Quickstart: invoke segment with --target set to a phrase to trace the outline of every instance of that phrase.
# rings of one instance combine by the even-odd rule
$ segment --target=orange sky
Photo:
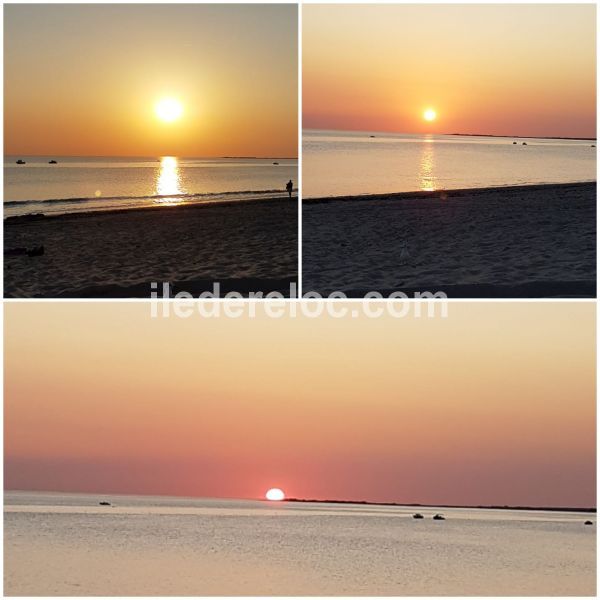
[[[303,9],[303,128],[385,131],[405,133],[463,133],[534,136],[596,137],[596,131],[596,18],[594,5],[543,4],[533,5],[404,5],[305,5]],[[438,119],[429,125],[421,116],[427,107],[437,109]]]
[[[152,156],[254,156],[297,157],[297,7],[293,5],[21,5],[4,6],[5,154]],[[165,96],[176,96],[184,106],[183,118],[172,124],[161,123],[152,111],[157,100]]]
[[[281,486],[290,496],[456,504],[595,505],[595,400],[594,303],[451,303],[448,318],[354,319],[265,318],[227,318],[151,319],[148,303],[9,303],[5,307],[5,484],[7,488],[239,497],[259,497],[268,487]]]

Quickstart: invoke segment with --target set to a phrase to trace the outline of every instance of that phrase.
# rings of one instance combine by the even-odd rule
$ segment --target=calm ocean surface
[[[40,213],[44,214],[113,209],[124,209],[144,206],[169,205],[196,202],[214,202],[278,196],[285,193],[285,185],[291,178],[297,187],[297,159],[183,159],[172,157],[152,159],[6,156],[4,166],[4,202],[5,216]],[[18,159],[24,160],[26,165],[16,165]],[[59,164],[47,164],[54,157]]]
[[[456,509],[419,509],[426,519],[413,520],[414,508],[349,505],[281,503],[231,500],[11,492],[5,493],[5,553],[4,574],[6,595],[481,595],[595,595],[596,527],[582,524],[589,515],[563,512]],[[431,516],[437,512],[445,513],[446,521],[432,521]],[[98,506],[101,500],[109,500],[114,506]]]
[[[379,133],[305,130],[303,134],[303,197],[321,197],[445,189],[454,189],[529,184],[596,181],[596,150],[590,141],[519,138],[473,137],[449,135],[407,135]]]

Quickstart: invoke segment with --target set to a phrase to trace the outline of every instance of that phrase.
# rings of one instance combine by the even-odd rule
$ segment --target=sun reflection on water
[[[436,188],[436,179],[434,173],[435,162],[434,149],[435,146],[430,137],[427,137],[423,146],[420,162],[420,173],[419,171],[420,186],[422,191],[434,191]]]
[[[177,197],[177,194],[183,194],[186,192],[182,189],[181,182],[180,171],[177,158],[170,156],[166,156],[160,158],[160,167],[157,175],[156,186],[156,192],[157,196],[161,196],[154,201],[157,203],[171,205],[181,204],[183,201],[183,197]]]

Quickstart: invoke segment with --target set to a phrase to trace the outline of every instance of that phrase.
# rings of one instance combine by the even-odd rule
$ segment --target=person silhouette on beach
[[[290,200],[292,196],[293,184],[292,180],[289,180],[287,184],[286,185],[286,191],[288,192]]]

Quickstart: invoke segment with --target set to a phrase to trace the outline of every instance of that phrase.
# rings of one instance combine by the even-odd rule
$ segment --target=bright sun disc
[[[431,109],[426,109],[423,114],[423,118],[427,121],[431,121],[435,120],[437,115],[435,110]]]
[[[164,98],[159,100],[155,106],[155,115],[161,120],[165,122],[172,122],[180,118],[183,112],[183,106],[179,101],[173,98]]]
[[[279,501],[284,500],[285,496],[284,492],[280,489],[276,488],[272,488],[267,491],[265,495],[266,499],[272,501]]]

